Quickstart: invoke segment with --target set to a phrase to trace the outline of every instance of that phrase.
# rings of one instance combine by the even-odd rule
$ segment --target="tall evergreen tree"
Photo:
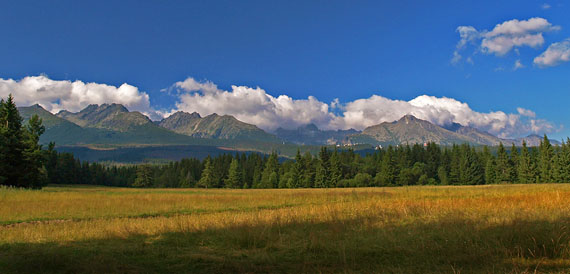
[[[278,157],[276,153],[272,153],[269,157],[266,162],[266,164],[261,177],[261,181],[259,185],[259,188],[276,188],[278,185],[278,174],[279,168]]]
[[[24,148],[23,153],[23,180],[27,187],[36,188],[40,188],[47,184],[47,171],[43,165],[45,161],[45,154],[42,150],[42,146],[38,144],[40,136],[45,132],[45,128],[42,124],[42,120],[35,113],[30,119],[24,130],[23,139],[23,144]]]
[[[518,181],[518,172],[519,156],[518,149],[515,145],[514,142],[511,147],[510,154],[510,163],[509,163],[511,167],[511,177],[510,181],[514,183]]]
[[[24,180],[22,171],[24,170],[25,164],[23,154],[25,147],[23,141],[22,119],[18,111],[13,98],[11,94],[10,94],[6,101],[2,101],[0,107],[0,124],[2,124],[2,142],[0,150],[3,154],[0,165],[3,172],[3,180],[5,185],[20,187],[25,187],[26,183]]]
[[[512,168],[511,164],[510,159],[502,143],[500,143],[498,149],[497,148],[496,170],[496,178],[497,182],[503,183],[507,182],[511,182],[512,176]]]
[[[198,186],[204,188],[210,188],[215,187],[217,183],[215,178],[214,171],[214,167],[210,157],[208,156],[205,161],[204,164],[204,168],[202,172],[202,175],[197,185]]]
[[[231,163],[229,169],[228,176],[225,180],[225,187],[228,188],[239,188],[243,186],[242,181],[241,181],[243,177],[242,178],[241,168],[239,165],[239,161],[235,158],[234,158]]]
[[[136,177],[133,186],[138,187],[149,187],[153,185],[153,174],[152,169],[150,165],[139,165],[138,167],[137,165]]]
[[[392,146],[389,146],[387,150],[384,154],[382,160],[380,168],[380,172],[376,174],[376,180],[378,185],[385,186],[394,185],[396,181],[396,167],[395,152]]]
[[[540,144],[539,149],[538,170],[539,168],[540,183],[545,183],[552,182],[552,163],[554,154],[552,146],[549,140],[545,134],[543,140]]]
[[[290,188],[296,188],[300,186],[301,184],[302,179],[303,175],[303,160],[300,153],[300,150],[298,149],[295,157],[295,161],[292,167],[291,174],[291,175],[287,183],[287,187]]]
[[[335,187],[339,184],[338,183],[342,178],[342,169],[339,155],[337,150],[335,150],[330,157],[329,162],[330,160],[330,187]]]
[[[491,157],[487,159],[487,160],[485,168],[485,183],[488,184],[493,184],[497,182],[496,173],[496,163],[494,157]]]
[[[525,140],[523,140],[521,151],[520,155],[518,159],[518,181],[516,182],[523,183],[535,183],[535,176],[533,171],[532,160]]]

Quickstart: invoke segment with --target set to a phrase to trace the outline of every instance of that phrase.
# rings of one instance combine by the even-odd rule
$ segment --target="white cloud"
[[[504,56],[512,50],[524,46],[535,48],[541,47],[544,43],[543,33],[553,31],[560,30],[560,26],[555,26],[543,18],[536,17],[524,20],[513,19],[496,25],[491,31],[485,30],[479,31],[471,26],[459,26],[457,29],[460,35],[460,39],[456,47],[456,53],[468,44],[479,44],[479,50],[484,53],[489,54],[493,54],[497,56]]]
[[[524,134],[549,132],[555,129],[551,123],[545,120],[536,118],[536,114],[530,110],[518,108],[516,114],[508,114],[498,110],[486,113],[474,111],[467,104],[451,98],[422,95],[408,101],[394,100],[377,95],[344,103],[336,99],[327,104],[312,96],[305,99],[294,99],[286,95],[272,96],[259,87],[234,86],[228,91],[218,88],[214,83],[207,81],[197,81],[191,78],[175,83],[174,87],[179,89],[178,98],[175,109],[165,112],[157,111],[150,107],[149,96],[136,87],[126,84],[117,87],[103,84],[52,80],[45,76],[30,76],[20,80],[0,79],[0,97],[7,97],[10,92],[14,95],[17,105],[24,106],[38,103],[48,110],[55,113],[63,109],[76,112],[91,104],[116,103],[122,104],[131,110],[141,111],[152,119],[159,119],[179,110],[190,112],[196,111],[202,115],[208,115],[214,113],[232,115],[242,121],[253,124],[270,131],[278,127],[293,128],[310,123],[324,129],[361,129],[384,122],[394,121],[409,113],[419,118],[444,126],[454,122],[473,127],[504,137],[517,137]]]
[[[464,47],[469,43],[474,43],[481,35],[474,27],[470,26],[459,26],[456,30],[460,35],[460,40],[457,45],[457,49],[460,49]]]
[[[353,127],[359,129],[382,122],[390,122],[398,119],[407,114],[411,114],[417,117],[441,126],[448,125],[452,123],[458,123],[466,126],[470,126],[503,137],[510,137],[522,135],[532,132],[543,132],[552,130],[554,126],[546,121],[535,121],[534,124],[523,116],[518,114],[509,114],[499,111],[484,113],[477,112],[471,109],[467,104],[451,98],[444,97],[440,98],[426,95],[419,96],[409,101],[392,100],[378,95],[374,95],[369,98],[357,100],[346,104],[343,116],[337,119],[344,121],[344,128]]]
[[[555,31],[561,28],[558,26],[554,26],[544,18],[535,17],[527,20],[521,20],[513,19],[496,25],[492,31],[484,33],[481,45],[483,52],[500,56],[504,55],[515,47],[526,46],[536,48],[540,46],[544,43],[543,32]]]
[[[563,41],[551,44],[546,51],[541,54],[534,59],[534,64],[542,68],[560,65],[562,63],[570,61],[570,38]]]
[[[536,113],[530,110],[519,107],[518,106],[517,111],[520,115],[528,117],[532,117],[532,118],[536,117]]]
[[[31,76],[18,80],[0,78],[0,97],[4,98],[13,93],[17,106],[28,106],[34,104],[39,104],[47,110],[55,113],[64,109],[74,112],[79,111],[90,104],[117,103],[125,105],[128,109],[142,112],[150,116],[155,116],[154,111],[151,109],[148,94],[142,92],[136,87],[125,83],[118,87],[104,84],[92,83],[85,83],[81,81],[53,80],[46,76],[43,75],[39,76]]]
[[[541,9],[546,10],[550,9],[551,7],[551,5],[547,3],[545,3],[541,5]]]
[[[175,87],[182,89],[189,92],[198,91],[214,92],[218,91],[218,89],[217,85],[216,85],[210,81],[206,81],[200,82],[189,76],[186,80],[177,82],[175,83]]]
[[[513,70],[515,70],[515,71],[519,69],[525,68],[525,67],[520,60],[521,59],[517,59],[515,62],[514,67],[513,65]]]
[[[306,99],[294,99],[286,95],[281,95],[276,97],[266,93],[264,89],[239,86],[232,86],[231,92],[217,89],[183,91],[179,96],[179,101],[176,105],[177,109],[189,112],[195,111],[203,115],[214,113],[232,115],[242,121],[253,124],[270,131],[279,127],[292,128],[309,123],[315,123],[319,128],[328,129],[361,129],[384,122],[391,122],[399,119],[406,114],[411,114],[417,117],[439,125],[448,125],[455,122],[463,125],[470,126],[504,137],[517,137],[531,132],[536,133],[549,132],[555,127],[547,121],[538,119],[529,120],[537,115],[531,111],[519,107],[517,114],[508,114],[501,111],[495,111],[483,113],[472,110],[467,104],[451,98],[422,95],[417,97],[410,101],[394,100],[377,95],[373,95],[369,98],[359,99],[343,104],[336,100],[329,104],[320,101],[311,95]],[[340,109],[340,113],[334,114],[332,109]]]
[[[179,101],[176,105],[177,109],[191,112],[195,111],[203,115],[208,115],[213,113],[233,115],[238,119],[245,122],[254,124],[264,129],[273,130],[280,126],[287,127],[294,127],[310,123],[314,123],[320,126],[327,126],[334,117],[328,104],[321,102],[311,95],[306,99],[294,99],[286,95],[282,95],[275,97],[267,93],[259,87],[253,88],[242,86],[232,86],[232,91],[226,91],[218,89],[214,84],[207,82],[198,82],[191,78],[183,82],[179,82],[175,85],[186,91],[179,95]],[[187,86],[180,83],[192,83]]]

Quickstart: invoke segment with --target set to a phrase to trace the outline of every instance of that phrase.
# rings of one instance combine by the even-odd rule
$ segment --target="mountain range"
[[[196,113],[177,112],[162,120],[153,122],[141,112],[131,111],[119,104],[104,104],[102,105],[91,105],[76,113],[63,110],[55,115],[36,105],[19,108],[22,117],[28,120],[34,113],[42,118],[47,131],[41,137],[41,143],[54,142],[58,145],[119,145],[205,145],[225,147],[237,149],[252,148],[271,151],[280,149],[278,145],[307,145],[311,146],[330,145],[346,145],[365,144],[378,146],[433,142],[443,145],[462,143],[495,146],[500,143],[521,145],[523,139],[502,139],[474,128],[455,124],[442,127],[410,115],[405,116],[395,122],[384,122],[359,131],[353,129],[347,130],[321,130],[314,124],[305,125],[293,130],[280,128],[273,133],[266,132],[254,125],[240,121],[233,116],[213,114],[203,117]],[[537,146],[543,138],[539,136],[531,135],[524,138],[529,146]],[[555,145],[560,142],[552,141]]]
[[[275,135],[267,133],[256,126],[239,121],[235,117],[227,115],[220,116],[215,113],[202,118],[197,112],[189,113],[179,111],[162,120],[157,125],[177,133],[198,138],[220,139],[247,140],[269,142],[281,142]]]

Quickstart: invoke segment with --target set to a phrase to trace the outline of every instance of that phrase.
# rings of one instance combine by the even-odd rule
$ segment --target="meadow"
[[[215,273],[251,272],[273,273],[570,273],[570,184],[531,184],[524,185],[448,186],[426,186],[383,188],[333,189],[285,189],[247,190],[213,189],[142,189],[87,186],[50,186],[39,190],[0,188],[0,273],[178,273],[182,272]]]

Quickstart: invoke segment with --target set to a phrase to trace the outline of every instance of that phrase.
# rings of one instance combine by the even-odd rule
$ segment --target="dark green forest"
[[[49,148],[45,166],[50,184],[88,184],[131,187],[191,187],[214,188],[307,188],[436,185],[473,185],[507,183],[561,183],[570,181],[570,141],[558,146],[552,146],[546,137],[540,146],[529,148],[525,144],[520,148],[512,147],[508,150],[501,144],[493,154],[488,147],[474,147],[466,144],[443,147],[433,143],[422,146],[417,144],[386,148],[363,156],[351,150],[336,150],[325,147],[315,156],[309,153],[302,155],[299,152],[294,160],[279,161],[277,154],[268,155],[239,153],[208,157],[202,161],[195,159],[187,159],[162,165],[141,164],[135,165],[110,166],[97,163],[81,162],[68,153],[59,153]]]
[[[303,155],[298,151],[294,160],[280,161],[277,154],[265,155],[254,153],[225,154],[214,157],[208,157],[201,161],[197,159],[186,159],[166,164],[113,165],[80,161],[69,153],[58,153],[53,142],[45,150],[37,143],[44,130],[41,119],[34,115],[25,126],[11,97],[0,102],[0,184],[17,187],[39,188],[47,184],[83,184],[130,187],[173,187],[232,188],[316,188],[424,185],[473,185],[507,183],[557,183],[570,182],[570,139],[558,146],[551,145],[546,135],[539,147],[528,148],[525,143],[520,147],[511,146],[508,150],[501,144],[491,152],[491,148],[465,144],[449,146],[440,146],[435,143],[393,146],[364,155],[351,150],[339,150],[329,147],[322,147],[317,155],[307,152]]]

